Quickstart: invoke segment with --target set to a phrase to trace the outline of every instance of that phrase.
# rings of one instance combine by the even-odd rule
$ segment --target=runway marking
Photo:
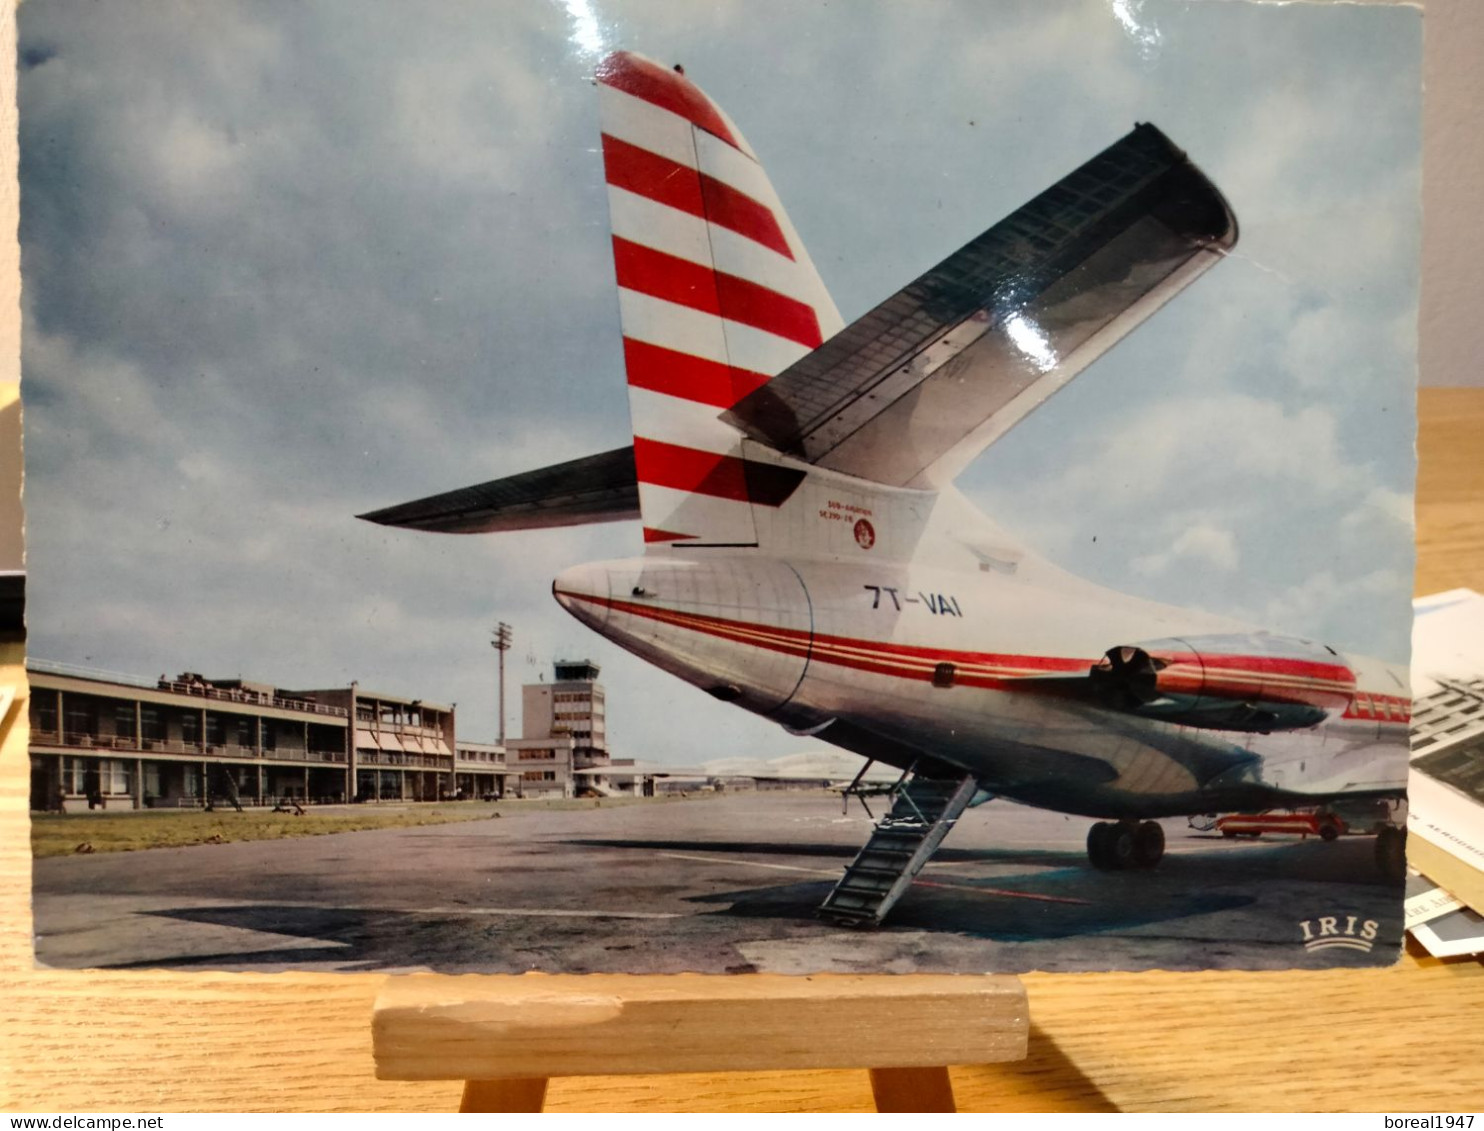
[[[481,915],[568,918],[600,918],[662,920],[688,917],[684,912],[651,912],[624,910],[564,909],[456,906],[452,907],[413,907],[358,904],[349,910],[380,914],[462,916]],[[213,900],[201,902],[203,908],[233,907],[243,905],[309,910],[324,910],[325,903],[306,901],[237,901]],[[266,929],[215,924],[234,931],[249,931],[256,933],[284,934]],[[132,914],[151,914],[175,909],[173,904],[162,908],[131,908]],[[346,942],[334,945],[351,945]]]
[[[1064,897],[994,888],[919,879],[914,880],[915,885],[932,888],[960,890],[978,894],[1002,896],[1048,902],[1082,905],[1091,905],[1092,901],[1071,897]],[[661,856],[708,863],[743,865],[767,869],[837,877],[843,874],[843,869],[826,870],[761,862],[757,861],[716,858],[680,853],[660,853]]]
[[[454,908],[430,908],[366,909],[392,911],[403,914],[441,915],[454,916],[477,915],[569,918],[598,918],[664,920],[685,917],[682,913],[574,909],[501,908],[458,907]]]
[[[1092,905],[1092,901],[1073,897],[1066,897],[996,888],[918,879],[914,881],[915,886],[948,889],[986,895],[992,895],[1048,902],[1081,905]]]
[[[843,873],[843,869],[832,869],[828,870],[728,858],[717,858],[680,853],[662,852],[657,855],[671,858],[718,864],[749,866],[766,869],[835,877]]]

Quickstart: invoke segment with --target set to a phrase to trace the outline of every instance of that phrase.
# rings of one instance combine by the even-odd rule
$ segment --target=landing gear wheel
[[[1113,857],[1110,841],[1112,835],[1116,830],[1116,826],[1107,822],[1099,822],[1090,827],[1087,839],[1087,850],[1089,859],[1093,866],[1100,870],[1115,870],[1118,866]]]
[[[1133,868],[1136,861],[1135,838],[1138,825],[1131,821],[1121,821],[1110,826],[1107,843],[1112,868],[1119,870]]]
[[[1153,821],[1146,821],[1139,824],[1133,836],[1133,859],[1136,866],[1147,869],[1155,867],[1161,860],[1165,850],[1165,836],[1162,826]]]
[[[1087,842],[1088,855],[1093,866],[1101,870],[1113,871],[1129,869],[1140,866],[1138,852],[1138,836],[1140,825],[1133,821],[1097,822],[1089,831]],[[1162,829],[1159,831],[1161,853],[1163,845]]]
[[[1378,870],[1386,881],[1393,883],[1402,883],[1406,875],[1406,833],[1404,829],[1389,826],[1383,828],[1378,832],[1375,843],[1375,859]]]
[[[1340,829],[1334,820],[1324,820],[1319,827],[1319,834],[1322,840],[1326,842],[1332,842],[1339,838],[1340,834]]]

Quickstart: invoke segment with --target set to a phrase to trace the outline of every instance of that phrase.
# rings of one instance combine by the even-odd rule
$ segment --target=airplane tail
[[[647,549],[758,545],[832,554],[870,552],[877,559],[908,552],[922,517],[917,495],[941,497],[961,469],[1230,251],[1239,235],[1234,214],[1216,186],[1156,126],[1141,124],[846,327],[751,147],[725,113],[683,75],[630,52],[617,52],[597,68],[603,152],[634,445],[361,515],[384,525],[460,534],[641,518]]]
[[[752,507],[778,506],[801,476],[778,465],[719,416],[837,333],[844,323],[754,153],[730,118],[682,74],[627,51],[610,55],[598,68],[602,140],[634,440],[634,461],[646,543],[751,545],[757,541]]]

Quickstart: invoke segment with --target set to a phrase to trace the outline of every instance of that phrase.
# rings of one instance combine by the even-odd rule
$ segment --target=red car
[[[1255,838],[1266,832],[1292,834],[1303,836],[1316,835],[1327,841],[1333,841],[1349,830],[1344,820],[1330,813],[1269,810],[1258,814],[1231,814],[1217,819],[1215,827],[1225,837],[1247,836]]]

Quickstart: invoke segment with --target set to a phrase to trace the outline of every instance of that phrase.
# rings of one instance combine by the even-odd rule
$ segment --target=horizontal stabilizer
[[[640,517],[633,447],[625,447],[363,514],[357,517],[380,524],[441,533],[486,533],[636,519]]]
[[[896,486],[934,488],[952,479],[970,460],[1227,252],[1237,241],[1236,221],[1219,191],[1155,126],[1143,124],[740,401],[723,417],[754,439],[819,466]]]

